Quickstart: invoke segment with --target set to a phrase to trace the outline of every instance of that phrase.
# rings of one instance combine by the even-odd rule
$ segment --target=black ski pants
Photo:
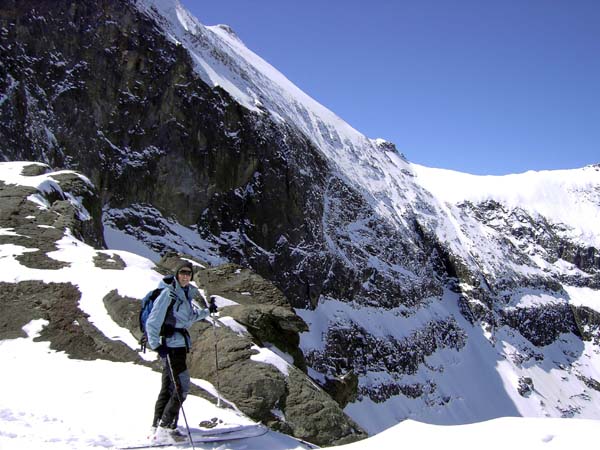
[[[168,351],[169,358],[166,357],[162,358],[163,366],[161,388],[155,406],[155,410],[153,422],[153,426],[162,426],[172,428],[176,428],[181,405],[179,399],[183,402],[187,396],[190,385],[190,378],[186,363],[187,349],[183,347],[181,348],[169,348]],[[174,386],[172,376],[174,376],[175,382]],[[168,366],[170,361],[171,367]]]

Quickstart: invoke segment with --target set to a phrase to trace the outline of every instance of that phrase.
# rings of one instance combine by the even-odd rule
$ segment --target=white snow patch
[[[0,236],[22,236],[14,231],[14,228],[0,228]]]
[[[289,363],[284,359],[272,350],[267,348],[263,348],[253,345],[251,348],[259,353],[251,356],[252,360],[272,365],[278,369],[286,378],[289,374]]]
[[[229,328],[233,331],[240,336],[244,336],[248,337],[250,334],[247,330],[247,328],[233,319],[234,318],[227,316],[218,318],[218,323],[221,323]],[[212,318],[208,320],[212,320]]]
[[[154,262],[160,261],[161,255],[153,250],[142,242],[122,231],[111,227],[105,224],[104,229],[104,237],[106,244],[109,249],[122,250],[130,252],[147,258]]]
[[[569,235],[588,246],[600,247],[600,207],[600,171],[592,167],[570,170],[534,171],[518,174],[499,176],[479,176],[443,169],[430,168],[411,163],[419,182],[439,199],[454,205],[467,200],[475,204],[490,200],[495,200],[505,205],[508,209],[521,208],[530,213],[536,213],[556,224],[565,224],[570,228]]]
[[[38,337],[42,331],[44,327],[50,323],[44,319],[37,319],[33,320],[21,328],[27,333],[25,334],[31,339]]]
[[[564,288],[567,293],[569,297],[569,303],[575,306],[582,306],[587,307],[599,313],[600,313],[600,291],[592,289],[585,287],[578,287],[565,285]]]

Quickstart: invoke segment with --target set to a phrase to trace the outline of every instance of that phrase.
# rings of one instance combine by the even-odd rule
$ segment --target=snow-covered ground
[[[21,450],[44,449],[50,450],[111,448],[144,442],[149,430],[155,397],[160,384],[160,374],[140,365],[105,361],[85,361],[70,359],[64,353],[51,350],[47,342],[35,342],[34,338],[44,325],[44,320],[35,320],[24,327],[28,334],[27,338],[0,341],[0,359],[3,368],[0,386],[0,450]],[[455,426],[435,426],[408,420],[364,441],[335,448],[374,450],[398,448],[490,449],[525,448],[529,450],[587,448],[600,440],[600,422],[592,420],[560,419],[504,418],[474,424]],[[263,450],[304,449],[308,447],[291,438],[276,432],[270,432],[264,436],[236,441],[197,445],[204,449]],[[228,423],[252,423],[249,419],[234,411],[221,409],[201,398],[190,396],[185,403],[186,414],[195,429],[201,420],[219,417]]]
[[[26,326],[27,338],[0,341],[0,357],[3,369],[2,381],[0,385],[0,448],[6,450],[111,448],[145,443],[149,433],[156,396],[160,387],[160,374],[146,367],[130,363],[117,363],[100,360],[86,361],[71,359],[64,353],[51,350],[48,342],[34,342],[34,338],[44,325],[44,320],[35,320]],[[185,403],[185,409],[191,427],[197,429],[200,421],[218,417],[228,424],[251,424],[252,420],[230,409],[218,408],[210,402],[191,395]],[[252,439],[253,448],[302,449],[307,447],[284,435],[271,432]],[[247,439],[225,445],[211,444],[197,448],[217,448],[248,449],[249,443]],[[201,384],[206,384],[201,380],[194,380]]]

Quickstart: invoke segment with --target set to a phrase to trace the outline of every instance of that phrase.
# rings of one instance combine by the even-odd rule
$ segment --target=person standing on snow
[[[192,303],[193,299],[200,296],[198,289],[189,283],[193,280],[193,268],[191,263],[183,262],[177,269],[174,276],[165,278],[158,287],[164,289],[156,299],[146,323],[146,329],[149,347],[158,352],[162,360],[163,367],[161,389],[157,398],[152,426],[154,440],[164,442],[172,442],[184,439],[185,435],[177,430],[177,423],[181,404],[186,398],[190,385],[190,377],[187,367],[186,358],[191,345],[191,339],[187,329],[195,322],[205,319],[209,314],[218,312],[213,300],[207,309],[200,308]]]

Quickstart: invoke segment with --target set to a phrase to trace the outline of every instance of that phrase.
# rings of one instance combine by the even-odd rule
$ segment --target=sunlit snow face
[[[190,283],[192,275],[192,271],[188,269],[181,269],[177,274],[177,279],[181,287],[185,287]]]

